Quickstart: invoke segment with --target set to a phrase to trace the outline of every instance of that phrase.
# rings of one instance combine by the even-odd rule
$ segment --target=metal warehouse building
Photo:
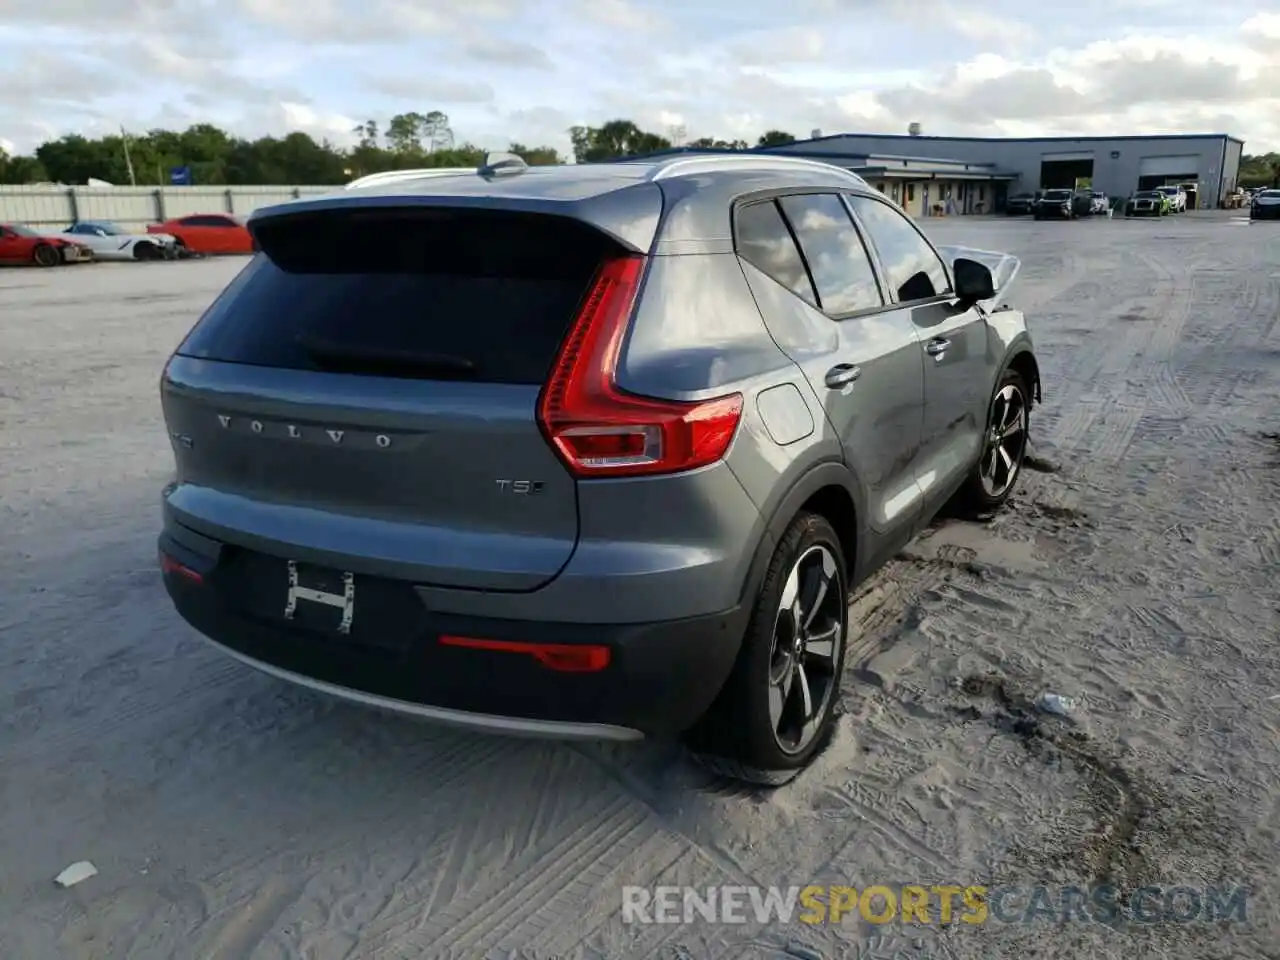
[[[1060,138],[970,138],[912,135],[838,134],[767,148],[767,152],[798,154],[852,168],[916,212],[928,214],[932,202],[946,198],[963,212],[999,209],[1006,194],[1074,186],[1079,178],[1089,178],[1094,188],[1119,197],[1166,183],[1197,183],[1196,206],[1215,207],[1236,186],[1244,141],[1226,134]],[[976,199],[990,191],[994,204]]]

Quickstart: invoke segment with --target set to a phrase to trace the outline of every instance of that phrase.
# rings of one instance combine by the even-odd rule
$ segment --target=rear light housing
[[[741,417],[744,399],[737,393],[702,401],[682,402],[637,396],[621,390],[615,383],[616,367],[646,263],[644,256],[626,255],[608,259],[600,266],[539,399],[538,418],[541,430],[569,470],[578,477],[635,476],[666,474],[696,469],[721,460],[729,448]]]

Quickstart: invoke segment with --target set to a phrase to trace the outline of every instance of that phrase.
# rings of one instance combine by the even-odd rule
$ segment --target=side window
[[[830,315],[840,315],[883,306],[883,300],[869,256],[843,202],[837,194],[815,194],[782,197],[779,203],[795,234],[817,291],[821,308]]]
[[[899,303],[925,299],[950,292],[950,285],[945,267],[933,249],[909,220],[888,205],[869,197],[849,196],[851,204],[877,251],[891,289],[895,291]]]
[[[183,226],[198,227],[223,227],[229,225],[225,218],[209,215],[195,215],[183,218],[180,222]]]
[[[806,301],[816,306],[817,300],[804,263],[791,235],[774,201],[764,201],[741,206],[736,215],[736,250],[743,259]]]

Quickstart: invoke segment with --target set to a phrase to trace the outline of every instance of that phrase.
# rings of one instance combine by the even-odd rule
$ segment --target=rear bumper
[[[626,739],[677,733],[692,726],[714,699],[733,665],[748,616],[739,608],[697,618],[641,624],[602,625],[504,620],[430,611],[408,583],[370,582],[375,599],[362,625],[359,580],[351,634],[305,626],[263,613],[268,607],[246,608],[245,592],[270,595],[273,612],[284,600],[286,584],[233,581],[225,554],[198,553],[166,532],[159,537],[160,551],[201,575],[199,583],[179,572],[164,572],[164,584],[180,616],[223,651],[266,673],[349,701],[478,731],[570,739]],[[526,654],[442,646],[441,635],[526,643],[607,646],[611,662],[599,672],[567,673],[550,669]]]

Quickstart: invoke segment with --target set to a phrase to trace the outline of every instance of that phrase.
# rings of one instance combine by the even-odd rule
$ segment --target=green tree
[[[746,141],[740,140],[727,141],[709,137],[704,137],[689,142],[686,146],[697,149],[738,150],[747,150],[749,146]]]
[[[49,177],[41,164],[32,157],[17,156],[12,158],[2,149],[0,149],[0,184],[22,185],[47,181]]]
[[[455,144],[454,135],[447,115],[440,111],[431,111],[422,119],[422,134],[427,144],[427,148],[429,152],[454,149]]]
[[[400,154],[422,153],[423,147],[422,141],[426,131],[427,119],[425,115],[416,112],[394,115],[388,123],[386,137],[388,145],[393,152]]]
[[[1254,155],[1243,155],[1241,159],[1238,181],[1241,186],[1251,187],[1266,186],[1280,186],[1280,153],[1271,152],[1266,154]]]
[[[569,131],[576,161],[580,163],[604,161],[647,154],[671,148],[672,144],[668,139],[657,134],[641,130],[634,122],[623,119],[615,119],[599,127],[573,126]]]
[[[280,137],[239,138],[210,123],[195,124],[184,130],[154,129],[128,137],[127,141],[119,134],[92,139],[74,133],[40,144],[30,156],[0,156],[0,183],[56,182],[83,185],[90,177],[127,185],[130,161],[138,185],[167,185],[171,167],[190,167],[196,185],[337,185],[373,172],[424,167],[475,167],[482,163],[488,150],[475,144],[457,142],[447,114],[437,110],[404,112],[384,121],[372,117],[354,127],[355,145],[344,149],[297,131]],[[597,127],[575,126],[569,132],[576,162],[596,162],[657,152],[671,148],[670,138],[642,129],[631,120],[617,118]],[[565,162],[553,147],[512,143],[508,149],[535,166]],[[703,137],[687,144],[693,148],[742,150],[751,149],[746,141]],[[1268,163],[1280,160],[1278,155],[1245,158],[1265,182],[1275,175]],[[782,131],[769,131],[759,138],[760,146],[791,142],[795,139]]]
[[[563,162],[557,151],[550,147],[529,147],[517,142],[512,142],[508,148],[509,152],[520,156],[529,166],[552,165],[557,165]]]
[[[764,133],[758,138],[756,146],[761,148],[765,147],[778,146],[796,142],[795,136],[787,132],[779,130],[769,130]]]

